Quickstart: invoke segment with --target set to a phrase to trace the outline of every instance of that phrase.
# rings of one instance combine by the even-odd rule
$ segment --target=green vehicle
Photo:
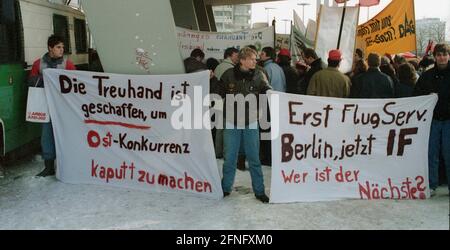
[[[40,124],[25,122],[25,115],[27,96],[27,79],[31,66],[36,59],[41,57],[47,50],[46,41],[51,34],[57,34],[71,42],[65,42],[66,48],[66,56],[72,60],[78,69],[88,69],[88,34],[84,14],[78,10],[61,4],[57,4],[44,0],[0,0],[0,164],[20,151],[28,149],[30,145],[39,145],[40,129]],[[0,165],[0,177],[2,171]]]

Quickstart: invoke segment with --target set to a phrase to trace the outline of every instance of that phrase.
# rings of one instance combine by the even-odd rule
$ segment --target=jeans
[[[229,129],[224,129],[224,160],[223,171],[222,188],[224,192],[231,192],[235,179],[237,159],[240,149],[241,142],[243,142],[245,153],[249,166],[249,171],[251,176],[253,192],[257,195],[265,194],[264,181],[259,155],[259,128],[251,129],[247,127],[242,129],[235,128]]]
[[[223,156],[223,129],[216,129],[215,140],[215,148],[216,158],[222,158]]]
[[[440,153],[442,153],[445,164],[447,179],[450,185],[450,120],[441,121],[433,120],[432,122],[429,143],[429,181],[430,189],[437,189],[439,182],[438,171],[439,173],[439,161]]]
[[[56,158],[55,144],[52,126],[51,122],[47,123],[43,123],[42,126],[41,144],[42,152],[42,158],[45,160],[55,160]]]
[[[221,129],[217,129],[216,131],[215,138],[215,148],[216,158],[222,158],[223,156],[223,131],[225,130]],[[244,145],[243,138],[242,136],[241,145],[239,151],[239,156],[244,156],[245,158],[245,150]]]

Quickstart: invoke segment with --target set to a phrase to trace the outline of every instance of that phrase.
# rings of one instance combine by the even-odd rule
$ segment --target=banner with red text
[[[63,182],[75,184],[93,184],[122,187],[159,192],[176,192],[218,199],[222,197],[222,190],[210,130],[201,125],[210,121],[207,113],[209,101],[203,99],[209,92],[209,71],[185,75],[138,76],[48,69],[44,71],[45,89],[55,137],[57,157],[57,178]],[[182,103],[187,105],[180,109]]]
[[[397,99],[377,99],[365,100],[316,97],[286,94],[270,91],[271,97],[278,97],[280,102],[270,101],[271,113],[279,113],[279,119],[272,119],[272,136],[272,169],[270,202],[275,203],[323,201],[345,199],[424,199],[429,196],[428,177],[428,142],[434,107],[437,101],[437,95]]]
[[[205,32],[190,30],[178,27],[176,29],[179,47],[183,59],[189,57],[193,49],[200,48],[205,54],[205,59],[212,57],[218,60],[223,59],[224,53],[227,48],[232,47],[239,49],[249,45],[254,45],[258,51],[267,46],[274,47],[274,26],[262,28],[245,30],[236,32]]]

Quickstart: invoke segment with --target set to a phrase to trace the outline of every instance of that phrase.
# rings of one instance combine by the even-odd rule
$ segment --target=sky
[[[296,4],[301,3],[308,3],[311,5],[305,7],[305,20],[311,19],[315,20],[316,10],[316,0],[286,0],[288,1],[269,2],[252,4],[252,23],[263,22],[267,22],[267,17],[268,13],[270,21],[275,17],[279,25],[277,25],[277,33],[290,33],[289,22],[284,20],[292,20],[292,10],[295,10],[302,19],[302,7]],[[447,27],[446,32],[447,40],[450,40],[450,0],[415,0],[415,5],[416,19],[429,18],[439,18],[442,20],[447,22]],[[380,5],[376,6],[370,7],[369,12],[369,18],[373,17],[391,2],[391,0],[381,0]],[[367,7],[362,7],[360,13],[360,23],[363,23],[367,21]],[[350,0],[348,5],[353,5],[359,1],[356,0]],[[270,8],[277,8],[275,9],[271,9],[266,11],[265,7]],[[330,4],[335,0],[329,0]]]

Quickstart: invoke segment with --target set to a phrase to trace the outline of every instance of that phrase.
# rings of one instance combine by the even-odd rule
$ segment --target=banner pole
[[[342,15],[340,26],[340,29],[338,38],[337,49],[341,48],[340,47],[341,38],[343,29],[343,27],[345,19],[346,9],[347,2],[345,0],[344,5]]]
[[[415,40],[415,50],[416,58],[419,58],[417,46],[417,29],[416,24],[415,7],[415,2],[416,1],[412,0],[413,16],[415,31],[413,32],[415,32],[414,36]]]

